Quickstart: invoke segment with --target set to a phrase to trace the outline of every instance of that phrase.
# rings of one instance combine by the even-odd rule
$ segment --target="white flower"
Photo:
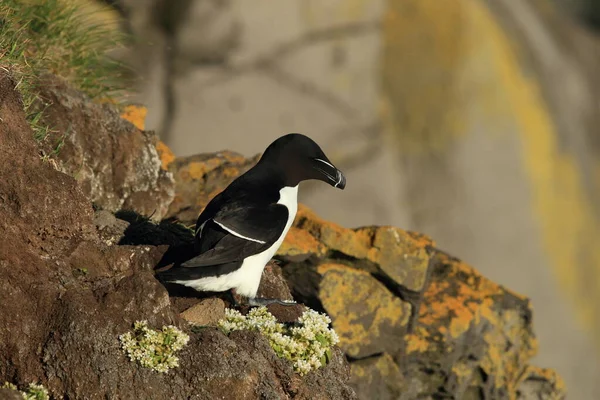
[[[173,354],[177,351],[182,349],[189,341],[189,336],[174,326],[163,326],[162,331],[156,331],[148,328],[147,321],[136,321],[134,324],[134,331],[125,333],[119,336],[121,346],[130,360],[139,362],[143,366],[154,370],[163,373],[179,365],[179,359]]]
[[[251,310],[246,317],[236,310],[226,309],[225,318],[219,321],[218,326],[227,334],[235,330],[255,330],[267,337],[271,346],[279,357],[290,360],[295,370],[302,375],[319,368],[323,365],[324,356],[328,353],[330,347],[338,343],[339,339],[336,333],[328,327],[331,321],[328,316],[309,309],[298,320],[299,326],[289,328],[278,322],[274,316],[268,312],[267,307],[259,307]]]

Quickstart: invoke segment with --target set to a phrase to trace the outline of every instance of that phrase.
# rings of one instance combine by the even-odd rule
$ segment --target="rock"
[[[214,298],[209,298],[203,300],[184,311],[180,315],[183,319],[194,325],[203,326],[217,326],[217,322],[225,316],[225,304],[222,299]]]
[[[22,394],[15,390],[4,388],[0,388],[0,399],[7,400],[23,400],[23,398]]]
[[[264,337],[252,332],[240,332],[227,336],[217,329],[208,328],[192,332],[171,301],[166,289],[154,277],[153,268],[165,252],[157,245],[165,242],[186,243],[190,234],[187,228],[167,223],[153,224],[133,213],[122,215],[132,217],[122,239],[128,239],[128,230],[139,229],[126,245],[108,244],[100,231],[116,222],[106,213],[95,213],[85,190],[73,177],[59,171],[40,157],[13,81],[0,69],[0,158],[3,162],[0,168],[0,341],[0,382],[9,381],[23,387],[34,381],[46,386],[53,398],[150,398],[154,399],[195,398],[320,398],[352,399],[356,396],[348,384],[349,368],[342,353],[336,349],[328,365],[303,378],[295,373],[290,363],[277,357]],[[146,320],[153,330],[172,324],[186,331],[192,339],[179,354],[179,367],[166,374],[159,374],[130,361],[120,348],[119,335],[129,331],[136,320]],[[73,102],[75,126],[80,122],[79,99],[64,95]],[[119,128],[123,122],[94,120],[90,126],[105,125]],[[139,233],[145,229],[146,237]]]
[[[100,238],[105,241],[106,244],[110,245],[118,243],[125,235],[125,230],[129,227],[129,223],[123,220],[116,218],[113,213],[106,210],[100,210],[95,212],[94,217],[94,223],[98,231]]]
[[[517,400],[562,400],[566,398],[566,390],[565,385],[562,379],[554,370],[541,368],[532,366],[528,366],[517,389]]]
[[[261,278],[261,280],[257,294],[257,297],[266,298],[270,298],[282,300],[293,300],[290,290],[279,266],[272,262],[270,262],[265,268]]]
[[[433,242],[426,236],[390,227],[369,227],[350,230],[325,221],[304,207],[300,207],[295,223],[297,231],[291,231],[286,240],[293,244],[280,250],[281,266],[295,299],[315,309],[326,311],[332,318],[334,328],[340,337],[340,346],[351,361],[351,383],[361,398],[396,398],[405,399],[446,397],[460,399],[559,398],[564,395],[564,388],[553,370],[542,370],[528,365],[538,346],[532,331],[531,312],[528,300],[486,279],[471,267],[435,248]],[[530,380],[523,375],[525,371],[532,371]],[[308,249],[297,253],[298,248]],[[299,253],[304,256],[294,259]]]
[[[166,218],[174,218],[185,224],[195,224],[197,217],[210,200],[232,182],[235,178],[249,169],[258,161],[258,156],[248,159],[236,153],[225,151],[214,154],[203,154],[175,159],[168,167],[175,180],[175,197],[169,207]]]
[[[311,256],[323,257],[326,252],[326,246],[320,242],[308,232],[299,228],[292,226],[280,248],[277,250],[277,256],[289,261],[300,262],[305,260]]]
[[[356,361],[351,364],[352,385],[356,392],[359,398],[364,399],[372,398],[382,400],[389,400],[401,398],[401,394],[406,383],[403,378],[402,372],[391,356],[384,352],[382,355],[361,360]]]
[[[456,259],[437,251],[434,260],[430,281],[424,294],[417,319],[411,332],[405,337],[406,345],[402,356],[407,366],[405,377],[419,394],[433,396],[441,391],[452,394],[456,398],[505,398],[514,397],[523,372],[537,348],[531,325],[531,310],[527,299],[509,291],[479,275],[475,270]]]
[[[159,220],[164,216],[174,195],[174,183],[171,175],[161,168],[161,162],[156,149],[157,138],[154,133],[142,131],[123,119],[111,104],[94,104],[82,94],[72,89],[65,83],[57,78],[48,76],[42,86],[41,96],[49,105],[44,114],[45,120],[53,129],[43,143],[43,151],[54,158],[58,163],[60,170],[75,178],[86,195],[99,207],[113,212],[123,209],[130,209]]]
[[[322,258],[325,254],[338,253],[344,256],[368,262],[377,273],[398,286],[397,290],[416,293],[422,289],[426,279],[430,257],[428,249],[434,246],[434,242],[428,237],[392,227],[368,227],[356,229],[348,229],[321,219],[306,207],[300,206],[294,225],[298,229],[290,232],[278,254],[287,259],[295,257],[299,254],[312,254]]]
[[[137,128],[141,130],[145,130],[145,121],[147,114],[147,108],[141,105],[127,105],[124,111],[121,115],[122,118],[132,123]],[[174,154],[166,144],[161,141],[157,141],[156,146],[157,153],[161,161],[161,165],[164,170],[168,170],[170,164],[175,158]]]
[[[396,352],[402,347],[402,338],[406,331],[411,311],[410,304],[401,300],[388,291],[385,286],[376,280],[367,272],[352,268],[339,264],[321,264],[313,271],[318,275],[317,282],[309,296],[319,299],[322,307],[332,319],[332,324],[340,339],[340,346],[349,357],[356,358],[362,358],[385,352]],[[304,274],[306,267],[300,267],[291,272],[286,271],[286,276],[293,285],[296,283],[293,273]],[[298,291],[296,285],[291,287],[294,292]],[[304,295],[301,299],[310,301]]]

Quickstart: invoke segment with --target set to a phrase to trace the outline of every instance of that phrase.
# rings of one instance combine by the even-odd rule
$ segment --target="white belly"
[[[174,281],[177,283],[188,286],[200,291],[213,291],[217,292],[235,289],[238,294],[252,298],[256,296],[264,268],[279,248],[281,245],[294,220],[297,210],[297,200],[298,186],[293,187],[285,187],[280,190],[280,200],[276,203],[284,205],[288,208],[288,219],[281,235],[277,241],[269,248],[262,252],[246,258],[240,268],[228,274],[225,274],[218,277],[208,277],[190,281]]]

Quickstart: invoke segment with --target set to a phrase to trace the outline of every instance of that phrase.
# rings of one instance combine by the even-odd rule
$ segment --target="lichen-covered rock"
[[[347,383],[350,369],[341,351],[336,348],[328,365],[304,377],[297,375],[288,361],[278,358],[265,339],[254,332],[235,332],[228,336],[213,327],[191,331],[165,288],[154,277],[153,268],[163,256],[166,246],[157,246],[165,237],[119,240],[128,244],[117,245],[101,235],[111,218],[96,218],[87,192],[74,178],[55,169],[53,165],[39,157],[38,149],[24,115],[20,99],[12,81],[0,70],[0,173],[0,329],[0,382],[8,381],[22,387],[34,382],[42,383],[54,398],[87,399],[121,398],[126,399],[218,398],[273,399],[352,399],[356,396]],[[190,334],[190,342],[178,353],[180,366],[163,375],[130,362],[120,347],[119,335],[129,331],[136,320],[146,320],[153,330],[173,324]],[[145,230],[149,234],[164,229],[163,235],[172,234],[172,242],[185,242],[191,233],[185,228],[167,228],[164,223]],[[123,234],[126,239],[135,221],[133,217]],[[120,127],[121,122],[107,121],[110,127]],[[79,102],[66,95],[73,100],[76,112]],[[143,244],[142,239],[157,243]]]
[[[406,399],[447,397],[461,399],[507,399],[544,397],[560,399],[564,397],[564,389],[553,372],[533,372],[528,381],[526,371],[540,371],[527,364],[536,351],[536,343],[532,330],[530,309],[528,300],[486,279],[470,267],[436,249],[430,238],[392,227],[369,227],[352,230],[324,221],[302,206],[294,225],[301,231],[290,231],[287,240],[294,246],[282,247],[279,253],[283,270],[295,298],[311,306],[328,312],[341,339],[340,346],[351,359],[352,383],[361,398],[395,398]],[[296,258],[299,248],[303,249],[301,259]],[[286,251],[295,252],[289,257]]]
[[[509,291],[481,276],[475,270],[461,262],[441,252],[435,252],[430,281],[425,290],[416,321],[411,332],[405,337],[406,346],[401,356],[408,367],[405,371],[405,378],[414,385],[419,394],[435,395],[441,391],[462,399],[476,398],[495,399],[514,398],[529,361],[536,351],[536,343],[531,324],[531,310],[527,299]]]
[[[331,317],[333,326],[340,338],[339,346],[352,358],[362,358],[385,352],[397,352],[402,346],[402,338],[406,332],[411,310],[410,304],[393,295],[386,287],[374,278],[368,272],[352,268],[339,264],[326,264],[315,267],[302,266],[286,269],[286,275],[292,284],[294,291],[299,291],[294,274],[302,275],[308,273],[308,268],[312,269],[310,273],[316,277],[316,285],[305,286],[307,290],[315,290],[311,293],[307,291],[303,293],[302,300],[309,302],[319,300],[323,308]]]
[[[201,154],[189,157],[177,158],[169,164],[169,169],[175,180],[175,197],[169,207],[166,218],[175,218],[183,223],[194,224],[199,214],[212,198],[232,182],[235,178],[249,169],[258,161],[258,157],[247,159],[236,153],[228,151],[224,151],[214,154]]]
[[[48,76],[42,86],[41,97],[49,104],[44,113],[46,123],[53,129],[43,143],[44,152],[56,160],[60,170],[74,177],[84,192],[97,206],[113,212],[122,209],[131,209],[159,220],[165,215],[174,195],[172,175],[161,167],[161,162],[156,147],[158,139],[153,132],[143,131],[121,117],[112,104],[95,104],[81,93],[68,87],[68,85],[57,78]]]
[[[405,389],[406,383],[399,366],[389,354],[385,353],[380,355],[356,361],[351,364],[352,383],[360,399],[368,399],[391,400],[401,398],[401,394]]]
[[[428,249],[434,246],[433,241],[426,236],[404,231],[394,227],[367,227],[355,229],[348,229],[321,219],[306,207],[300,206],[294,225],[298,229],[290,232],[278,254],[286,258],[299,254],[302,247],[300,243],[304,244],[304,252],[320,257],[326,254],[338,253],[357,260],[364,261],[363,266],[372,269],[403,291],[417,293],[422,289],[425,282],[430,260],[430,255]]]
[[[517,389],[517,400],[560,400],[566,398],[566,390],[565,385],[561,377],[554,370],[541,368],[533,366],[528,366],[524,373]]]

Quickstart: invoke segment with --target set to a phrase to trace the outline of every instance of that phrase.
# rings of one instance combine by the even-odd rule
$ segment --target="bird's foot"
[[[227,295],[226,293],[227,300],[232,308],[239,308],[242,304],[238,301],[239,295],[237,295],[233,289],[226,291]]]
[[[270,304],[277,304],[285,306],[292,306],[297,304],[295,301],[291,300],[270,299],[268,298],[249,298],[248,301],[248,306],[253,307],[266,306]]]

